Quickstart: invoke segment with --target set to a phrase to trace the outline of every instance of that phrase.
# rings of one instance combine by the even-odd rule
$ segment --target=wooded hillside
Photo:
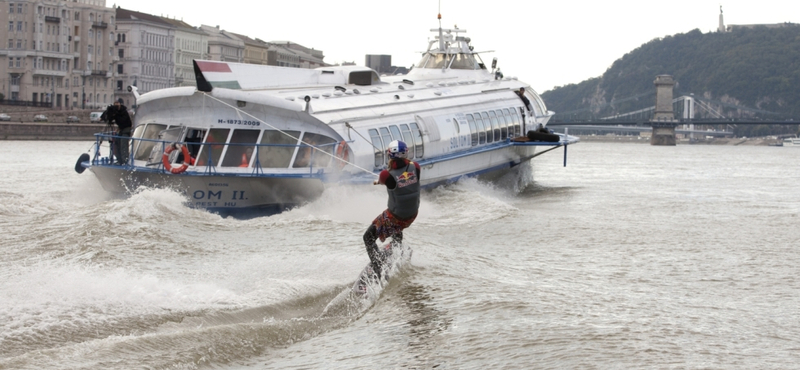
[[[615,62],[602,76],[578,83],[555,88],[542,94],[549,110],[555,111],[558,119],[599,117],[632,111],[655,105],[655,89],[653,82],[658,74],[671,74],[677,82],[674,92],[675,97],[692,94],[711,103],[718,112],[729,118],[757,117],[763,119],[800,119],[800,25],[786,24],[778,28],[735,28],[732,32],[722,33],[716,32],[704,34],[696,29],[686,33],[653,40],[626,54]],[[712,117],[709,113],[698,109],[700,117]],[[735,107],[746,107],[752,110],[742,110]]]

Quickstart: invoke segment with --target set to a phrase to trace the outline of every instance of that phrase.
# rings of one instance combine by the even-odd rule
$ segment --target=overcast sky
[[[639,0],[580,1],[494,0],[441,0],[442,28],[451,28],[455,25],[466,30],[476,51],[495,51],[481,55],[488,66],[495,56],[505,76],[516,76],[539,92],[599,76],[617,59],[650,40],[698,29],[704,33],[717,30],[721,4],[726,25],[793,22],[800,23],[800,0],[681,0],[661,1]],[[366,54],[390,54],[393,65],[409,67],[417,62],[433,34],[430,29],[438,27],[439,0],[302,0],[294,1],[254,0],[227,0],[216,2],[202,2],[194,0],[107,0],[107,6],[117,5],[127,9],[180,19],[194,26],[205,24],[268,41],[290,41],[324,51],[326,63],[354,62],[363,66]]]

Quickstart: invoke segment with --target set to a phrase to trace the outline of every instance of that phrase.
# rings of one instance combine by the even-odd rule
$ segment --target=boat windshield
[[[476,70],[481,69],[480,64],[473,54],[458,53],[456,54],[426,53],[416,65],[415,68],[422,68],[439,69],[447,67],[453,69]]]

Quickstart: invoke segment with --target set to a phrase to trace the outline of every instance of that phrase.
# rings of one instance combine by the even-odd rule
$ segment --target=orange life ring
[[[340,141],[337,146],[335,154],[337,159],[335,164],[338,169],[342,169],[349,161],[349,149],[347,143],[344,141]]]
[[[165,170],[173,174],[179,174],[184,172],[188,168],[189,164],[192,160],[186,145],[181,145],[181,150],[184,157],[184,162],[180,166],[172,167],[172,166],[169,160],[169,156],[175,148],[175,143],[167,146],[162,156],[162,163]]]

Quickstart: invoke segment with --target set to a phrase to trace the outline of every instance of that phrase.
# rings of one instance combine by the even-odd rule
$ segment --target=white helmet
[[[403,141],[395,140],[390,143],[386,151],[388,155],[391,159],[395,159],[406,158],[408,147]]]

